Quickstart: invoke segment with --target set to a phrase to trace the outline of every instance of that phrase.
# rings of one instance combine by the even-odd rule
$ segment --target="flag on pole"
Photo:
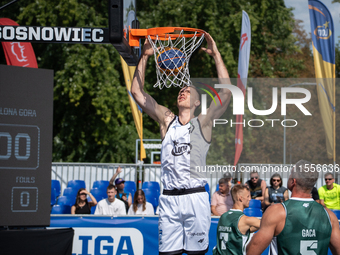
[[[333,158],[334,163],[336,154],[335,151],[336,146],[335,141],[336,134],[335,131],[335,49],[334,28],[332,16],[326,6],[321,1],[313,0],[308,0],[311,28],[314,62],[316,76],[317,90],[320,111],[326,135],[326,145],[328,158]]]
[[[142,110],[138,104],[135,101],[131,93],[131,87],[134,74],[136,67],[137,66],[128,66],[124,59],[121,56],[122,70],[123,68],[124,77],[126,85],[129,98],[130,105],[135,124],[139,137],[141,141],[140,153],[140,157],[139,157],[141,161],[146,157],[145,149],[143,143],[143,125]]]
[[[247,82],[249,63],[250,52],[251,40],[251,26],[248,14],[244,11],[242,11],[242,23],[241,36],[239,52],[238,69],[238,73],[237,86],[243,91],[244,97],[246,93]],[[239,123],[236,125],[235,144],[235,152],[234,165],[237,164],[243,149],[243,115],[236,115],[236,123]]]
[[[25,67],[38,68],[38,67],[35,54],[32,46],[31,43],[27,42],[2,42],[2,44],[4,51],[7,64],[8,65]],[[6,18],[0,18],[0,25],[20,26],[16,22],[10,19]]]

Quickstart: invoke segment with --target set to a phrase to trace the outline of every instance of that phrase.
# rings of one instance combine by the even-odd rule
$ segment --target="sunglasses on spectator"
[[[258,177],[251,177],[251,179],[258,179]]]
[[[334,179],[332,178],[325,178],[325,181],[328,181]]]
[[[279,179],[272,179],[273,182],[281,182],[281,180]]]

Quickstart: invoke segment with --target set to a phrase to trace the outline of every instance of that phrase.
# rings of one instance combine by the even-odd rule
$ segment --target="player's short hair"
[[[199,100],[201,95],[202,94],[199,88],[192,84],[190,85],[189,86],[189,87],[194,88],[197,92],[199,96]]]
[[[233,186],[231,190],[232,199],[235,204],[238,199],[238,196],[240,192],[246,189],[248,191],[249,191],[249,187],[247,185],[243,184],[237,184]]]
[[[294,166],[291,171],[291,178],[297,179],[296,180],[296,184],[303,190],[307,192],[310,192],[318,179],[319,175],[318,171],[313,167],[311,166],[311,162],[310,162],[306,160],[299,160]]]
[[[116,189],[115,185],[111,184],[110,183],[107,187],[107,191],[108,190]]]
[[[192,84],[193,85],[187,86],[191,88],[192,88],[197,92],[198,96],[198,99],[201,103],[201,93],[200,89],[199,89]]]

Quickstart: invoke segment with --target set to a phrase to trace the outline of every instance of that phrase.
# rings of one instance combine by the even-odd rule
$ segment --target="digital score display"
[[[17,67],[0,65],[0,193],[1,191],[0,201],[2,208],[0,211],[0,226],[50,226],[51,173],[52,149],[53,109],[53,70]]]
[[[1,162],[0,169],[31,169],[33,170],[39,168],[39,160],[40,138],[40,130],[38,126],[22,125],[4,124],[0,124],[0,144],[1,148],[0,161]]]

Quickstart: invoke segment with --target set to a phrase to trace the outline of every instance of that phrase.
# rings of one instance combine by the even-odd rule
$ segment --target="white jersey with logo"
[[[179,189],[187,189],[191,188],[204,187],[207,182],[205,176],[198,171],[206,164],[206,157],[210,144],[204,138],[201,130],[199,121],[197,117],[193,118],[190,122],[185,125],[182,125],[179,120],[178,116],[176,116],[169,125],[167,132],[162,142],[161,157],[162,174],[161,179],[164,189],[168,190]]]

